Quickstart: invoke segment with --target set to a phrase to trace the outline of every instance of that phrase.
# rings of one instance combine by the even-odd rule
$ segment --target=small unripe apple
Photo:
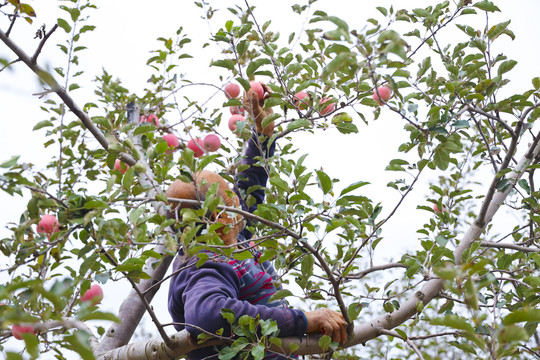
[[[91,305],[98,305],[96,304],[102,303],[101,302],[103,298],[103,291],[100,285],[96,284],[94,284],[86,291],[84,295],[81,296],[81,301],[84,302],[90,302]]]
[[[220,148],[221,144],[220,138],[217,135],[213,134],[208,134],[203,140],[203,146],[206,151],[211,152],[216,151]]]
[[[378,105],[382,105],[388,101],[391,97],[391,92],[389,88],[385,86],[381,86],[377,88],[377,90],[373,92],[372,98],[375,100],[380,104]]]
[[[238,97],[240,93],[240,86],[234,83],[230,83],[226,85],[224,90],[228,98],[234,98]]]
[[[39,222],[37,227],[37,231],[38,233],[42,233],[50,235],[59,231],[59,223],[56,217],[52,215],[47,214],[42,216]]]
[[[239,106],[233,106],[229,107],[231,114],[236,115],[234,114],[239,114],[243,115],[245,112],[244,108]]]
[[[256,92],[260,100],[261,99],[262,99],[264,95],[264,90],[262,86],[259,82],[253,81],[249,83],[251,84],[250,85],[251,89]]]
[[[323,109],[322,109],[320,113],[321,115],[325,115],[335,110],[335,103],[332,103],[328,105]],[[322,105],[326,103],[327,102],[333,100],[330,98],[325,98],[320,100],[320,104]]]
[[[307,102],[309,99],[309,94],[304,91],[300,91],[294,95],[294,102],[297,107],[301,110],[306,110],[308,105]],[[303,100],[306,99],[307,97],[307,100]]]
[[[235,114],[229,119],[228,126],[231,131],[235,131],[237,127],[237,122],[241,121],[245,121],[245,117],[241,115],[237,114]]]
[[[123,174],[128,170],[130,166],[119,159],[116,159],[115,161],[114,170],[116,170],[120,171],[121,174]]]
[[[153,114],[151,114],[145,117],[144,115],[140,117],[140,122],[147,122],[151,123],[157,127],[159,126],[159,120],[157,116]]]
[[[166,141],[169,148],[172,148],[172,150],[176,149],[179,145],[179,141],[177,137],[174,134],[170,133],[169,133],[165,135],[164,134],[163,139]],[[169,150],[168,150],[167,152],[173,152]]]
[[[190,139],[188,142],[187,147],[193,151],[195,157],[199,157],[203,155],[204,153],[204,148],[201,140],[197,138],[195,139]]]
[[[33,326],[29,325],[20,325],[14,324],[11,329],[13,337],[14,337],[19,340],[23,340],[23,334],[26,333],[31,333],[35,334],[36,332]]]

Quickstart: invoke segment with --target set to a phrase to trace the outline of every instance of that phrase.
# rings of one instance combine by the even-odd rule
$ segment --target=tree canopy
[[[106,68],[89,75],[85,62],[99,62],[99,56],[124,56],[94,53],[87,40],[96,29],[94,17],[100,10],[92,0],[67,0],[45,5],[60,17],[45,24],[38,4],[7,0],[0,3],[0,79],[11,71],[32,73],[42,84],[37,97],[45,119],[24,118],[46,139],[42,150],[51,154],[49,163],[29,164],[16,155],[0,160],[0,188],[11,197],[25,196],[25,208],[0,244],[0,345],[7,358],[174,359],[197,347],[223,342],[220,358],[262,358],[266,352],[349,359],[417,358],[540,359],[539,321],[540,252],[538,233],[540,191],[536,187],[540,155],[539,130],[533,124],[540,115],[540,77],[531,72],[523,88],[510,87],[519,60],[498,44],[517,39],[510,19],[505,19],[497,1],[445,1],[413,9],[400,2],[387,6],[374,6],[374,15],[354,23],[311,0],[280,7],[278,19],[256,11],[259,5],[249,1],[227,4],[211,1],[194,2],[194,7],[211,32],[188,32],[189,15],[178,12],[177,31],[159,36],[156,49],[141,41],[133,45],[151,52],[145,63],[135,64],[125,57],[125,66],[150,69],[145,84],[130,85]],[[281,338],[274,322],[222,313],[234,329],[235,337],[204,333],[196,344],[189,341],[186,331],[174,332],[169,316],[152,301],[165,296],[171,261],[180,247],[205,262],[204,248],[243,261],[252,253],[223,243],[218,235],[222,225],[206,216],[215,210],[250,218],[251,241],[277,268],[283,288],[275,294],[303,311],[325,306],[341,311],[349,326],[349,341],[342,347],[325,334],[309,335],[309,339]],[[244,145],[253,132],[253,120],[243,109],[242,95],[255,81],[266,89],[265,108],[275,110],[262,121],[277,124],[269,140],[277,144],[276,155],[259,161],[269,174],[266,201],[252,214],[224,204],[212,187],[198,209],[184,208],[180,220],[167,213],[179,199],[167,198],[165,190],[176,178],[191,183],[196,173],[209,168],[231,182],[241,169]],[[130,285],[130,294],[116,294],[112,311],[102,309],[100,287],[111,289],[117,284]],[[370,148],[360,152],[344,151],[339,145],[369,138]],[[315,144],[329,156],[313,157],[302,144]],[[296,32],[282,32],[288,19],[299,20]],[[377,177],[373,163],[383,160],[384,176]],[[239,95],[225,91],[228,84],[239,85]],[[375,136],[375,127],[386,128],[385,139]],[[346,177],[328,170],[338,163]],[[44,53],[56,49],[56,56],[43,61]],[[412,197],[415,209],[402,210]],[[410,250],[401,250],[406,240],[415,246]],[[140,323],[145,312],[151,320]]]

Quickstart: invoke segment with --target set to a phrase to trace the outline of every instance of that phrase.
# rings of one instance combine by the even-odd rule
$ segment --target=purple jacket
[[[274,268],[269,262],[259,263],[260,252],[253,250],[253,258],[242,261],[208,253],[210,259],[198,268],[195,264],[199,260],[196,256],[186,259],[178,256],[173,265],[173,271],[186,267],[171,279],[168,298],[168,308],[174,322],[190,324],[194,326],[174,325],[177,330],[187,329],[195,340],[200,331],[196,326],[213,333],[222,328],[224,329],[224,336],[230,334],[230,326],[220,313],[223,308],[232,310],[238,319],[241,315],[258,316],[264,320],[275,320],[280,331],[279,336],[301,336],[306,333],[307,321],[303,311],[288,309],[285,302],[275,301],[268,303],[268,299],[277,291],[274,282],[277,275]],[[269,176],[264,168],[256,165],[258,156],[272,156],[275,149],[275,142],[268,147],[266,140],[261,146],[255,134],[248,142],[244,163],[253,165],[240,173],[234,188],[241,201],[242,207],[252,213],[264,200],[265,194],[262,188],[249,193],[256,198],[256,204],[247,209],[246,202],[246,195],[249,188],[254,185],[265,186]],[[217,358],[217,348],[207,347],[193,351],[188,354],[189,359]],[[251,238],[252,234],[245,228],[239,235],[239,242]],[[281,355],[267,358],[280,359]]]

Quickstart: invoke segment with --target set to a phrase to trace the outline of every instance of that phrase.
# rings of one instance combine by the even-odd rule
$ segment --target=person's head
[[[188,183],[176,179],[169,187],[166,192],[166,197],[171,198],[194,200],[204,200],[206,195],[212,184],[217,183],[217,193],[222,199],[225,205],[231,207],[239,207],[239,200],[237,196],[231,189],[223,177],[211,171],[204,170],[194,175],[194,182]],[[244,226],[244,218],[240,215],[231,215],[225,211],[218,210],[209,215],[209,221],[214,221],[226,225],[216,231],[226,245],[230,245],[236,243],[238,235]],[[198,206],[187,204],[182,204],[178,208],[178,203],[174,202],[171,205],[172,218],[176,216],[175,213],[179,216],[181,208],[194,208]]]

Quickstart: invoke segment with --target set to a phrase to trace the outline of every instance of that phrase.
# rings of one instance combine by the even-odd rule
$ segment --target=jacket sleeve
[[[280,331],[279,336],[303,336],[307,326],[304,314],[299,310],[253,304],[239,299],[239,284],[238,277],[233,267],[225,262],[218,262],[208,261],[192,272],[187,284],[182,294],[184,306],[185,322],[196,327],[185,327],[191,334],[196,336],[201,332],[196,326],[213,333],[222,328],[224,329],[224,335],[229,335],[231,331],[230,324],[221,316],[221,309],[225,308],[233,311],[237,319],[243,315],[255,317],[259,315],[262,320],[275,320]]]
[[[269,158],[274,155],[276,145],[274,139],[265,138],[264,140],[254,132],[248,142],[245,157],[242,162],[243,165],[248,165],[248,167],[239,173],[236,178],[234,189],[239,198],[243,210],[253,213],[257,209],[258,205],[263,203],[265,198],[265,192],[264,188],[268,180],[268,174],[267,169],[264,165],[264,160]],[[244,235],[246,239],[250,238],[251,234],[248,230],[244,229]],[[253,196],[254,203],[248,206],[248,197]]]

